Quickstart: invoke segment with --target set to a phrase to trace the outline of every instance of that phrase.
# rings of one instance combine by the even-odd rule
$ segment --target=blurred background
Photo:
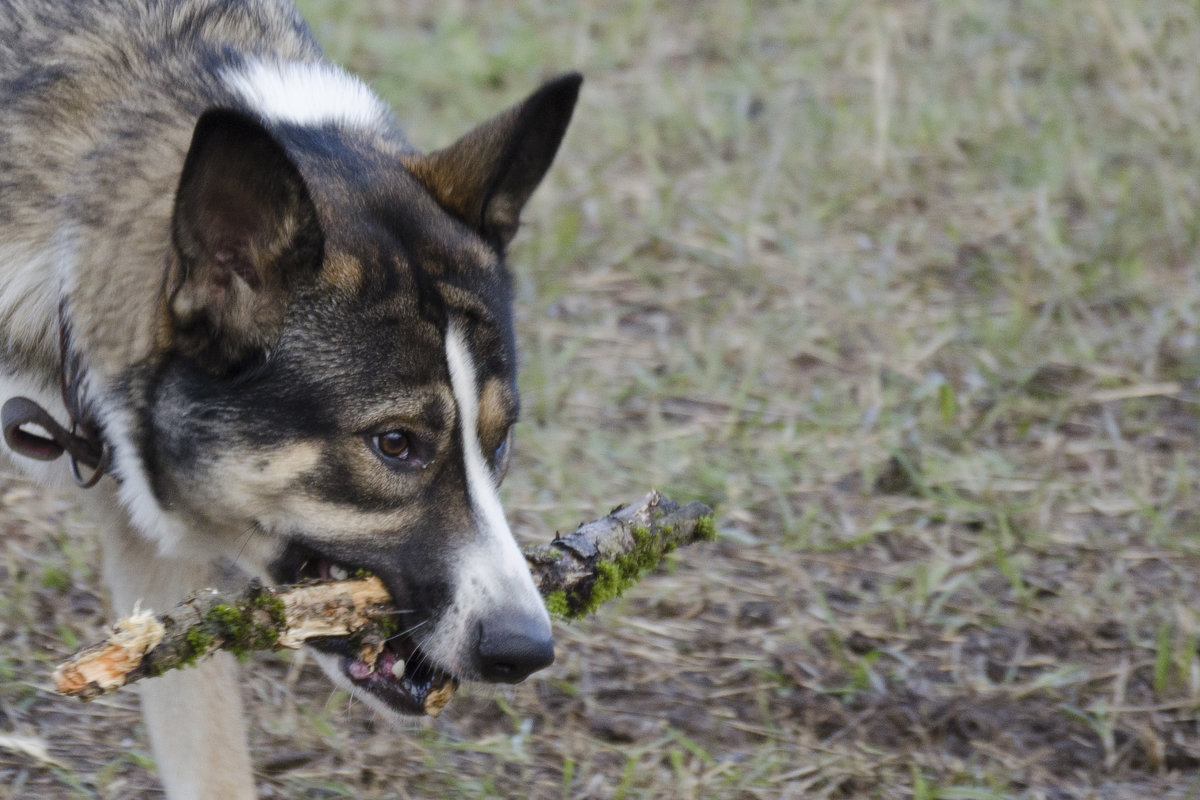
[[[393,104],[417,146],[433,150],[568,68],[586,74],[581,102],[557,162],[529,208],[509,259],[516,281],[524,414],[503,499],[520,537],[539,542],[657,488],[679,501],[702,500],[718,508],[720,540],[688,549],[592,619],[557,627],[558,662],[518,688],[461,694],[441,718],[398,730],[333,688],[303,656],[263,654],[245,666],[263,796],[281,798],[529,797],[534,798],[1188,798],[1200,796],[1200,503],[1198,499],[1200,103],[1200,9],[1192,2],[642,0],[587,1],[304,0],[300,4],[332,59],[361,74]],[[0,797],[158,798],[133,691],[84,705],[48,694],[47,671],[68,649],[97,637],[104,621],[95,547],[68,504],[9,477],[0,482]]]

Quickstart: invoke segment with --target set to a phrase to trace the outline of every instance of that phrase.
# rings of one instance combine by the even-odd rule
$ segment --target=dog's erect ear
[[[426,187],[445,209],[477,230],[502,251],[516,234],[520,211],[551,165],[572,115],[582,80],[582,75],[571,73],[550,81],[524,101],[478,127],[448,147],[428,155],[405,156],[402,162]]]
[[[175,201],[172,234],[178,263],[170,287],[169,309],[173,342],[178,349],[214,372],[233,370],[255,352],[270,346],[278,336],[293,287],[319,270],[324,240],[306,184],[283,148],[257,121],[239,112],[213,109],[199,118],[184,166]]]

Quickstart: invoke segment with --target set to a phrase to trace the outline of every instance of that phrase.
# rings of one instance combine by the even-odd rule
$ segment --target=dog
[[[340,639],[322,640],[314,656],[333,679],[371,707],[389,714],[421,713],[425,696],[457,681],[518,682],[554,661],[550,621],[505,519],[497,488],[506,471],[518,404],[511,279],[504,260],[524,206],[556,156],[576,103],[582,77],[566,73],[441,150],[423,154],[406,140],[389,108],[362,82],[328,61],[289,0],[0,0],[0,394],[10,458],[46,484],[87,486],[80,499],[103,539],[103,570],[115,614],[169,606],[192,590],[228,579],[231,570],[278,583],[368,571],[382,578],[402,615],[403,634],[392,640],[372,670]],[[144,683],[141,700],[151,745],[168,797],[236,799],[255,796],[234,661],[222,655]]]

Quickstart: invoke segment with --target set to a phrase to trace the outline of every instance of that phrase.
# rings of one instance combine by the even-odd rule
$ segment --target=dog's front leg
[[[171,800],[249,800],[255,796],[240,697],[236,662],[228,653],[220,652],[193,668],[174,671],[145,683],[142,688],[143,712],[161,779]]]
[[[162,783],[170,800],[253,800],[255,792],[235,659],[221,652],[191,668],[171,672],[141,684],[143,715]],[[134,532],[115,499],[97,494],[90,497],[104,540],[104,570],[116,616],[125,616],[140,602],[142,609],[167,609],[192,590],[205,586],[212,574],[204,562],[160,558],[156,546]]]

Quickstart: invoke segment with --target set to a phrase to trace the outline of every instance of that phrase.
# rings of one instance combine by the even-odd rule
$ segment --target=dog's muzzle
[[[517,683],[554,662],[555,656],[551,628],[545,614],[514,606],[493,608],[468,628],[459,655],[451,656],[453,668],[431,656],[436,650],[435,623],[451,602],[450,587],[420,584],[420,577],[391,575],[379,564],[350,562],[351,554],[335,559],[311,546],[292,540],[270,569],[274,581],[281,583],[336,579],[366,569],[384,580],[397,608],[396,633],[376,651],[361,651],[346,637],[331,637],[308,640],[309,645],[327,657],[321,660],[327,670],[336,669],[353,688],[368,694],[396,713],[436,715],[453,694],[461,678],[497,683]]]

